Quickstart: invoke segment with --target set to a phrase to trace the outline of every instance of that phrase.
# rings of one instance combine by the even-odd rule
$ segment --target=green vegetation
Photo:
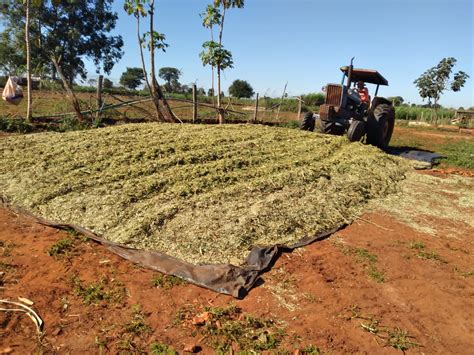
[[[254,91],[252,87],[247,81],[243,80],[235,80],[231,85],[229,88],[229,94],[234,97],[241,98],[250,98],[254,95]]]
[[[149,351],[152,355],[164,355],[162,354],[169,355],[173,355],[177,353],[172,347],[164,344],[154,342],[150,344]]]
[[[355,256],[357,261],[364,264],[367,275],[373,280],[379,283],[385,282],[385,273],[377,268],[377,263],[378,259],[376,254],[370,253],[367,249],[361,248],[356,248],[339,244],[338,245],[342,250],[345,255],[350,255]]]
[[[362,212],[369,201],[397,191],[411,166],[405,160],[388,155],[373,147],[356,143],[351,145],[346,138],[288,129],[243,125],[211,126],[159,124],[139,124],[60,134],[50,133],[9,137],[0,140],[0,190],[6,199],[50,220],[73,223],[95,231],[108,239],[140,248],[158,250],[191,263],[226,263],[241,264],[252,247],[258,245],[289,244],[349,221]]]
[[[74,249],[74,243],[73,239],[65,238],[60,240],[56,243],[51,246],[46,252],[48,255],[53,257],[58,258],[62,256],[66,256],[70,254]]]
[[[124,325],[124,330],[125,332],[135,336],[151,332],[151,326],[147,325],[145,321],[146,317],[142,310],[140,304],[132,305],[132,310],[131,317],[130,321]]]
[[[373,316],[367,316],[362,314],[360,309],[357,305],[353,305],[339,316],[347,320],[352,320],[354,319],[363,320],[360,326],[363,330],[372,334],[375,338],[383,341],[385,346],[389,346],[394,348],[403,352],[412,348],[418,347],[421,345],[411,340],[415,338],[410,335],[407,331],[397,326],[397,327],[392,328],[382,325],[380,320]]]
[[[89,305],[94,305],[102,302],[111,303],[121,303],[124,301],[126,294],[126,289],[121,283],[115,280],[110,280],[104,276],[100,281],[86,284],[79,278],[76,276],[72,278],[72,283],[74,287],[74,291],[75,295],[81,298],[84,304]]]
[[[186,282],[182,279],[178,277],[169,275],[157,274],[153,276],[152,282],[152,286],[168,290],[174,287],[182,284]]]
[[[203,337],[205,343],[213,347],[219,353],[227,353],[231,348],[232,343],[236,343],[241,351],[260,351],[277,349],[285,335],[284,330],[276,326],[275,322],[271,320],[256,318],[243,314],[240,308],[233,306],[223,308],[219,307],[206,307],[202,324],[195,325],[195,330],[199,335]],[[193,314],[188,312],[179,314],[181,321],[192,319]]]
[[[427,260],[431,260],[443,263],[448,263],[440,257],[436,252],[432,251],[426,250],[426,247],[424,243],[416,241],[414,241],[410,243],[409,247],[412,249],[418,250],[416,254],[419,258]]]
[[[451,142],[440,147],[439,152],[447,158],[443,160],[443,163],[450,166],[454,166],[469,169],[474,169],[474,138],[469,140],[460,140],[456,142]]]

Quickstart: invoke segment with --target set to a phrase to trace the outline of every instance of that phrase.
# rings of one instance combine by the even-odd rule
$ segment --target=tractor
[[[380,85],[388,86],[388,81],[378,72],[374,70],[353,68],[353,57],[350,65],[339,68],[343,71],[342,84],[329,84],[324,88],[325,94],[325,103],[321,105],[319,115],[309,112],[305,114],[300,126],[301,130],[314,131],[316,125],[322,133],[341,135],[346,133],[350,142],[361,141],[366,137],[366,142],[382,149],[387,148],[393,132],[395,119],[395,112],[392,102],[382,97],[377,96]],[[362,102],[358,91],[355,86],[357,82],[376,84],[374,99],[368,104]]]

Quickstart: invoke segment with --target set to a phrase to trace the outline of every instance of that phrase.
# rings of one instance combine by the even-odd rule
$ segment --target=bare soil
[[[243,314],[272,320],[285,334],[278,350],[294,351],[312,345],[330,353],[397,353],[396,346],[410,345],[409,353],[471,353],[474,342],[474,257],[473,230],[464,226],[463,238],[435,237],[415,231],[389,215],[378,213],[367,214],[346,229],[323,241],[281,256],[272,270],[263,275],[261,283],[243,300],[237,300],[185,283],[161,288],[153,285],[152,280],[160,275],[136,266],[110,253],[101,246],[68,233],[37,224],[26,217],[0,207],[0,298],[11,300],[24,297],[34,301],[33,307],[45,321],[44,335],[38,338],[34,325],[28,317],[19,313],[0,312],[0,352],[29,353],[36,351],[66,353],[93,352],[148,351],[152,343],[168,344],[181,353],[191,345],[199,345],[204,353],[213,353],[207,338],[201,336],[198,326],[177,321],[177,314],[186,309],[197,315],[209,307],[234,305],[242,309]],[[77,291],[77,279],[84,285],[102,282],[104,291],[121,297],[107,298],[95,304],[85,305],[83,296]],[[74,246],[66,255],[48,256],[47,251],[61,239],[74,239]],[[149,328],[141,332],[130,328],[133,305],[141,305],[143,321]]]

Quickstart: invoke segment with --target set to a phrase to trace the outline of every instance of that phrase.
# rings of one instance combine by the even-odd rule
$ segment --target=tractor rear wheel
[[[367,143],[378,147],[381,149],[387,148],[391,138],[393,132],[395,120],[395,112],[393,106],[389,104],[384,103],[376,106],[369,114],[367,121]]]
[[[315,125],[315,118],[313,112],[307,112],[304,116],[302,121],[300,127],[301,130],[312,131],[314,131]]]

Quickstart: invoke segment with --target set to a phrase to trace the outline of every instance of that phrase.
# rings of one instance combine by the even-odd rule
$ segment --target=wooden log
[[[97,83],[97,109],[96,118],[99,119],[101,114],[103,104],[102,95],[103,79],[103,75],[99,75],[99,77]]]

